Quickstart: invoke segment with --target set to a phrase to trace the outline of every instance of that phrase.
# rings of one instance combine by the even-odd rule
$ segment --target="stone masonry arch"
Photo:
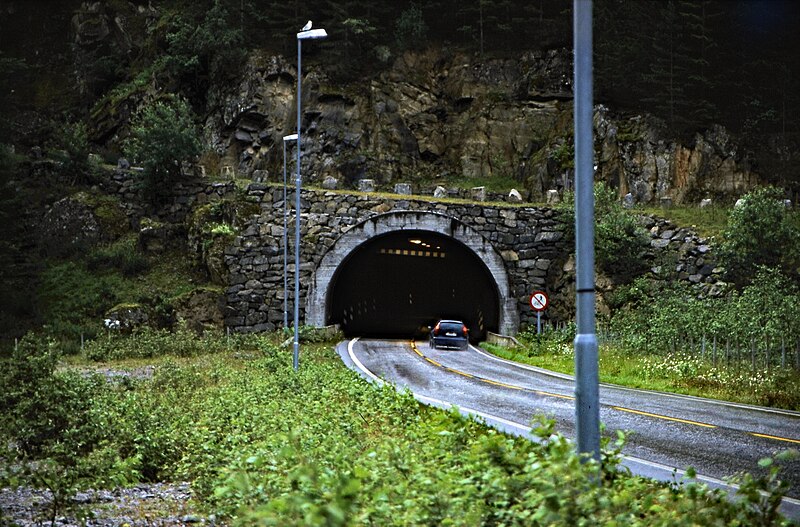
[[[482,261],[494,281],[498,295],[499,331],[504,334],[516,334],[519,327],[519,315],[517,307],[517,300],[512,293],[511,284],[504,259],[493,246],[481,233],[450,216],[435,212],[409,211],[393,211],[374,216],[352,226],[338,238],[328,251],[322,257],[312,274],[306,301],[306,324],[317,326],[325,326],[332,283],[336,272],[361,245],[379,236],[399,231],[426,231],[449,237],[461,243]]]

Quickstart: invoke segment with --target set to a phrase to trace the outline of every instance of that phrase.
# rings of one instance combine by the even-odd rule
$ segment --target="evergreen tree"
[[[144,169],[140,185],[148,199],[155,204],[163,202],[171,190],[173,185],[181,176],[183,163],[195,158],[201,153],[201,142],[194,120],[194,116],[189,105],[184,99],[171,97],[146,106],[135,116],[131,128],[131,136],[125,145],[126,153],[134,160],[143,164]]]
[[[720,5],[710,0],[682,0],[678,6],[687,46],[689,51],[687,65],[687,75],[685,91],[692,101],[687,118],[695,127],[707,127],[718,118],[718,110],[712,97],[716,80],[712,76],[711,62],[715,50],[718,46],[713,31],[712,23],[721,16]]]
[[[689,54],[676,0],[670,0],[661,4],[658,11],[658,21],[649,43],[652,58],[649,68],[641,77],[649,93],[641,100],[648,105],[651,112],[664,118],[671,129],[678,131],[683,130],[687,126],[691,103],[685,91]]]

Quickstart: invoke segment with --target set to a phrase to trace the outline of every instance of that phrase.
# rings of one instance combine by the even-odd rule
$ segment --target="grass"
[[[555,434],[546,420],[537,421],[536,430],[543,444],[506,436],[452,412],[422,406],[406,393],[369,384],[344,366],[329,342],[305,343],[302,368],[296,373],[291,368],[291,351],[275,346],[283,337],[279,333],[231,339],[231,347],[188,359],[173,356],[173,349],[185,347],[186,336],[175,336],[156,341],[137,341],[138,345],[152,345],[156,354],[148,361],[156,367],[153,378],[113,387],[98,400],[90,418],[101,417],[110,429],[104,439],[110,446],[92,454],[91,477],[98,481],[190,481],[198,510],[234,525],[575,525],[584,521],[600,524],[677,525],[689,520],[701,525],[731,524],[745,512],[718,495],[707,495],[702,487],[687,491],[616,472],[612,457],[604,460],[608,470],[599,485],[588,465],[579,461],[572,445]],[[158,506],[130,512],[152,520],[176,510]],[[143,364],[126,359],[105,364],[117,368]],[[747,518],[749,525],[760,518]]]
[[[682,394],[749,404],[800,410],[800,372],[793,370],[752,371],[748,365],[715,366],[696,357],[678,353],[664,355],[635,353],[613,346],[601,345],[599,351],[599,376],[601,382],[634,388]],[[485,348],[499,357],[570,375],[574,375],[574,353],[571,342],[554,342],[546,340],[541,343],[527,343],[521,348],[507,348],[485,344]]]
[[[41,316],[48,328],[49,334],[61,342],[70,354],[78,352],[82,334],[89,339],[101,333],[103,315],[116,304],[141,303],[157,309],[169,304],[182,295],[206,283],[205,277],[198,272],[192,259],[180,251],[174,251],[154,256],[141,254],[135,247],[135,236],[131,235],[120,239],[111,245],[99,248],[82,257],[71,260],[54,260],[46,261],[38,294]]]
[[[704,208],[685,206],[674,206],[669,208],[659,207],[644,207],[640,209],[634,209],[649,214],[667,219],[679,226],[684,227],[689,227],[696,231],[699,236],[706,238],[719,237],[726,227],[730,208],[725,207],[713,206]]]

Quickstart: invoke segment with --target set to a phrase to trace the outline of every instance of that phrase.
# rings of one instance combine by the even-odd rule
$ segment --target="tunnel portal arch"
[[[373,309],[374,297],[342,300],[343,289],[358,279],[358,266],[376,266],[377,272],[403,268],[415,282],[407,291],[403,290],[403,309],[393,309],[403,321],[404,327],[427,322],[434,316],[458,316],[470,320],[476,336],[482,337],[485,331],[513,334],[518,330],[519,320],[504,261],[488,240],[479,233],[456,219],[439,213],[396,211],[375,216],[352,227],[340,237],[326,253],[313,273],[306,305],[306,324],[318,326],[342,322],[347,310],[364,309]],[[426,285],[434,288],[430,294],[449,298],[451,303],[420,301]],[[395,302],[400,292],[399,288],[387,287],[387,302]],[[420,274],[427,272],[439,273],[443,278],[438,282],[432,282]],[[471,283],[458,283],[459,272]],[[405,305],[416,300],[419,311]],[[356,324],[350,328],[359,333],[365,328]],[[395,277],[386,275],[386,285]],[[380,317],[370,320],[378,324]],[[446,264],[448,256],[453,267]],[[471,297],[472,288],[478,288]]]

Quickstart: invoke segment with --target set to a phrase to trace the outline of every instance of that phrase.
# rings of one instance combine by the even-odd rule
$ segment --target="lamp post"
[[[577,332],[574,343],[575,353],[575,386],[576,428],[579,454],[587,454],[599,462],[601,457],[600,442],[598,360],[598,345],[596,337],[594,263],[593,132],[592,124],[593,106],[592,51],[592,0],[574,0],[574,91],[575,95],[574,119],[576,183],[575,187],[576,235],[576,298]]]
[[[287,194],[286,150],[286,143],[289,141],[297,141],[297,134],[283,136],[283,247],[284,251],[283,258],[283,275],[284,279],[283,298],[283,322],[284,332],[288,327],[288,313],[287,308],[288,286],[287,264],[288,262],[288,217]]]
[[[296,214],[295,235],[295,269],[294,326],[293,357],[293,368],[297,371],[299,363],[299,303],[300,299],[299,288],[300,264],[300,236],[301,176],[300,172],[302,143],[301,142],[301,133],[302,115],[301,111],[302,95],[301,52],[303,40],[312,39],[323,39],[327,37],[325,29],[311,29],[312,22],[308,22],[297,35],[298,64],[297,69],[297,124],[296,183],[296,205],[295,210]]]

